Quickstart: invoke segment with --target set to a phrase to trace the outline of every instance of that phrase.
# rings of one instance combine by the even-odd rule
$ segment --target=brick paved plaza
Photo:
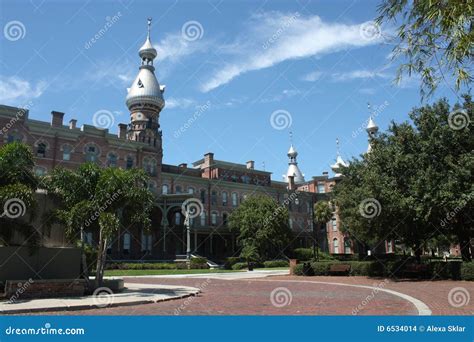
[[[361,315],[418,315],[419,311],[413,303],[396,295],[380,291],[374,293],[373,289],[329,284],[334,283],[353,285],[372,286],[389,290],[414,297],[427,305],[434,315],[474,315],[473,299],[461,307],[453,307],[448,301],[448,294],[454,288],[464,288],[470,294],[474,294],[474,286],[473,282],[455,281],[404,281],[396,282],[364,277],[311,277],[275,276],[258,279],[239,279],[233,280],[197,278],[127,278],[126,283],[182,285],[202,288],[202,292],[199,296],[153,304],[72,311],[50,312],[44,314],[77,315],[351,315],[355,313]],[[282,293],[290,294],[291,299],[285,298],[275,299],[276,305],[272,304],[271,294],[276,288]]]

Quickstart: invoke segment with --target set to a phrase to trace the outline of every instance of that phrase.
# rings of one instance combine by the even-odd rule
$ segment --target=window
[[[86,161],[89,162],[97,162],[99,153],[99,151],[98,147],[94,144],[89,144],[85,146]]]
[[[351,254],[351,243],[350,239],[346,237],[345,239],[344,237],[344,254]]]
[[[212,212],[211,215],[211,224],[212,226],[216,226],[217,224],[217,218],[218,214],[216,212]]]
[[[93,243],[93,236],[92,232],[86,232],[85,237],[85,243],[89,245],[92,245]]]
[[[7,137],[7,143],[18,142],[22,142],[23,138],[21,134],[16,131],[12,131],[14,132],[9,133]]]
[[[130,169],[133,168],[134,164],[134,161],[132,156],[127,156],[126,161],[126,169]]]
[[[62,146],[63,157],[61,158],[65,161],[69,161],[71,157],[72,149],[72,147],[71,146],[66,144]]]
[[[323,182],[318,182],[317,187],[318,194],[319,193],[325,193],[325,184]]]
[[[217,193],[216,191],[212,191],[211,196],[211,203],[212,205],[216,205],[217,203]]]
[[[131,241],[131,237],[129,233],[125,233],[123,236],[123,252],[124,254],[128,254],[130,253]]]
[[[202,212],[200,216],[200,224],[202,227],[206,226],[206,216],[205,212]]]
[[[190,194],[194,194],[195,190],[193,187],[189,187],[188,189],[188,193]]]
[[[167,184],[163,184],[162,187],[162,194],[168,194],[169,190],[169,188]]]
[[[226,228],[228,221],[228,215],[227,213],[223,213],[222,216],[222,220],[223,226],[225,226]]]
[[[142,230],[141,237],[141,251],[144,252],[151,252],[152,248],[152,236],[151,234],[147,234],[144,230]]]
[[[156,174],[156,160],[152,158],[144,158],[143,161],[143,168],[147,174],[148,173],[151,176],[155,176]]]
[[[182,187],[179,185],[178,184],[175,188],[175,193],[177,194],[181,194],[182,192]]]
[[[152,180],[150,180],[149,182],[148,180],[147,187],[150,191],[155,192],[156,190],[156,182]]]
[[[42,158],[46,157],[46,153],[47,145],[44,143],[42,142],[37,145],[36,153],[37,157],[42,157]]]
[[[333,217],[331,221],[332,223],[332,229],[334,232],[337,231],[337,222],[335,217]]]
[[[227,206],[228,202],[228,197],[227,199],[228,195],[227,192],[223,191],[225,192],[222,192],[222,206]]]
[[[177,226],[181,224],[181,216],[180,212],[176,212],[175,215],[175,225]]]
[[[339,252],[339,243],[337,238],[334,238],[333,241],[333,252],[334,254],[338,254]]]
[[[234,192],[234,194],[233,192],[231,196],[232,200],[232,206],[235,207],[238,205],[238,197],[237,193]]]
[[[34,169],[34,172],[36,176],[40,177],[45,175],[46,173],[46,168],[38,166],[37,165]]]
[[[107,161],[106,163],[108,167],[115,167],[117,166],[117,162],[118,158],[116,154],[112,152],[107,155]]]
[[[394,241],[391,240],[387,241],[387,253],[393,253],[393,242]]]
[[[201,189],[200,192],[200,199],[203,204],[207,203],[206,202],[206,191],[205,189]]]

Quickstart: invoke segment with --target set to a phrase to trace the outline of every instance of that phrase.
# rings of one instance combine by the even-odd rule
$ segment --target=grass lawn
[[[189,270],[185,269],[165,269],[161,270],[153,269],[148,270],[105,270],[105,276],[130,276],[153,275],[167,275],[190,274],[218,273],[241,272],[245,272],[248,270],[241,270],[209,269],[193,269]],[[282,267],[276,268],[261,268],[257,270],[288,270],[288,268]]]

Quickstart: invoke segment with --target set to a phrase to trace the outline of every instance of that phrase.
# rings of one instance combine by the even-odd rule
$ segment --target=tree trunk
[[[466,262],[470,262],[472,261],[472,257],[471,253],[472,249],[471,242],[469,237],[468,234],[460,234],[458,237],[459,241],[462,259],[462,260]]]
[[[104,243],[102,234],[102,230],[100,230],[99,235],[99,240],[97,254],[96,276],[96,286],[101,288],[102,284],[103,273],[101,269],[103,262],[103,257]]]
[[[422,252],[421,245],[419,241],[417,241],[414,246],[414,250],[417,264],[418,263],[421,263],[421,256]]]

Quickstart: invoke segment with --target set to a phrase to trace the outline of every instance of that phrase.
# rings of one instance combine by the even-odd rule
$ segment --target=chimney
[[[187,163],[182,163],[177,166],[180,168],[186,169],[187,167]]]
[[[255,161],[251,160],[246,162],[247,168],[248,169],[254,169],[254,162]]]
[[[121,139],[126,139],[127,129],[127,124],[121,123],[119,123],[118,126],[118,138]]]
[[[69,129],[76,129],[77,120],[75,119],[71,119],[69,122]]]
[[[294,176],[288,176],[288,188],[290,191],[295,189],[295,187]]]
[[[210,167],[214,162],[214,154],[211,152],[209,152],[204,155],[204,167]]]
[[[63,123],[63,119],[64,113],[62,112],[52,111],[51,113],[52,117],[51,124],[52,127],[62,127]]]

